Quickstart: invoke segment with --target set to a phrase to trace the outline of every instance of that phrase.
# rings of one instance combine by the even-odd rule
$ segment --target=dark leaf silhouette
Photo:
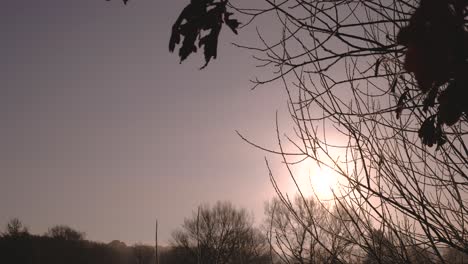
[[[175,48],[176,45],[180,43],[180,35],[178,34],[171,34],[170,42],[169,47],[170,52],[173,52]]]
[[[182,63],[190,54],[198,52],[196,47],[203,47],[205,63],[201,68],[205,68],[212,58],[216,60],[217,54],[218,40],[224,22],[233,32],[237,34],[237,29],[240,23],[237,20],[228,18],[233,14],[228,12],[226,8],[227,0],[223,0],[215,2],[214,0],[192,0],[189,5],[185,7],[172,27],[172,31],[169,43],[169,48],[170,52],[174,51],[176,47],[181,41],[181,37],[183,37],[182,45],[179,49],[179,56]],[[195,43],[198,39],[198,45]]]
[[[236,19],[230,19],[225,21],[226,23],[235,34],[238,34],[237,29],[240,24]]]
[[[392,82],[390,89],[392,93],[395,93],[396,87],[398,82],[398,78],[397,80],[396,76]]]
[[[123,3],[126,5],[129,0],[123,0]],[[105,1],[109,1],[111,0],[107,0]]]
[[[430,91],[426,97],[423,102],[423,111],[426,112],[430,108],[428,107],[432,107],[435,105],[435,101],[437,94],[437,89],[433,87]]]
[[[444,135],[442,130],[442,126],[440,122],[436,122],[435,116],[432,116],[428,118],[422,123],[421,127],[418,132],[418,136],[422,139],[422,143],[427,146],[432,147],[436,143],[438,148],[441,147],[441,146],[446,143],[446,139]]]
[[[405,103],[405,102],[407,99],[409,91],[408,90],[404,92],[400,97],[397,104],[396,114],[396,118],[399,119],[403,110]]]
[[[437,140],[436,139],[436,132],[435,121],[434,117],[429,117],[422,123],[421,127],[418,132],[418,136],[422,139],[423,144],[428,145],[426,146],[432,147]]]
[[[438,99],[440,104],[439,109],[438,115],[440,122],[450,126],[456,123],[462,115],[463,109],[461,105],[466,97],[460,97],[463,95],[459,93],[460,90],[467,89],[464,87],[459,87],[455,81],[451,81],[445,90],[441,92]]]
[[[211,59],[212,58],[216,59],[217,55],[217,49],[218,39],[220,31],[218,30],[212,30],[212,32],[208,35],[202,38],[199,43],[200,46],[204,46],[205,64],[202,68],[202,69],[206,67]]]
[[[379,68],[380,65],[382,60],[380,57],[379,59],[377,59],[375,66],[375,71],[374,76],[378,76]]]
[[[238,28],[240,24],[241,23],[237,21],[239,20],[234,19],[230,19],[229,16],[230,16],[234,13],[230,13],[229,12],[225,13],[225,22],[229,27],[235,34],[238,34],[237,28]]]
[[[180,32],[181,35],[184,36],[184,40],[182,44],[182,46],[179,50],[179,55],[181,59],[181,61],[185,60],[192,52],[196,52],[197,50],[195,43],[196,40],[198,35],[197,28],[190,24],[185,24],[187,25],[182,26]]]

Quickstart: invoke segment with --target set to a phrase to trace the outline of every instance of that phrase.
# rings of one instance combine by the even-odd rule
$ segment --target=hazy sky
[[[275,110],[286,110],[286,102],[281,88],[272,86],[250,91],[249,79],[261,74],[248,52],[233,47],[229,43],[235,39],[245,42],[254,41],[246,31],[237,38],[228,30],[223,31],[218,59],[202,72],[197,69],[204,64],[201,53],[180,66],[177,54],[170,54],[167,49],[171,25],[189,0],[132,0],[126,8],[120,0],[15,0],[3,2],[0,11],[0,75],[1,85],[0,108],[0,147],[0,224],[3,229],[9,218],[18,217],[36,234],[45,232],[53,224],[66,224],[85,232],[89,239],[107,242],[117,238],[127,243],[152,242],[155,217],[159,219],[162,244],[167,242],[171,233],[200,203],[228,200],[255,213],[257,221],[263,217],[263,204],[272,194],[263,153],[246,144],[236,135],[235,130],[239,130],[260,144],[275,147]]]

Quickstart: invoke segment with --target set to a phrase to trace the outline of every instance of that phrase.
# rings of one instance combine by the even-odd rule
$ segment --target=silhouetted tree
[[[266,205],[265,212],[266,217],[265,224],[273,256],[279,258],[282,263],[337,263],[350,262],[354,257],[353,249],[355,236],[359,235],[352,224],[352,220],[344,218],[344,214],[337,207],[333,208],[324,205],[317,201],[312,197],[304,199],[299,195],[292,202],[287,200],[274,199]]]
[[[83,240],[85,237],[85,233],[83,232],[78,231],[68,226],[64,225],[58,225],[51,228],[47,231],[45,235],[52,238],[63,240],[76,241]]]
[[[231,203],[225,202],[218,202],[212,207],[202,206],[189,218],[185,219],[182,229],[178,230],[173,233],[173,246],[177,255],[181,256],[180,263],[191,263],[220,264],[237,263],[261,263],[260,260],[268,260],[265,258],[267,247],[263,236],[253,226],[253,218],[243,209],[236,209]]]
[[[29,235],[29,233],[28,228],[24,226],[22,222],[17,218],[13,218],[7,223],[6,230],[2,235],[5,237],[19,237]]]

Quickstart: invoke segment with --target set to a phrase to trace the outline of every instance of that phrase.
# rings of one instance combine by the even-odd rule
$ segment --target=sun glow
[[[325,166],[319,166],[315,163],[305,161],[297,165],[297,168],[294,169],[294,176],[296,183],[292,180],[289,189],[289,193],[298,193],[297,187],[299,187],[302,193],[307,196],[315,196],[321,200],[329,200],[333,199],[333,192],[338,192],[339,181],[338,180],[339,176],[334,170]]]
[[[333,192],[337,190],[338,185],[338,181],[336,173],[331,169],[327,167],[322,167],[320,168],[317,166],[314,173],[310,176],[311,186],[314,190],[314,192],[318,195],[320,199],[333,199]]]

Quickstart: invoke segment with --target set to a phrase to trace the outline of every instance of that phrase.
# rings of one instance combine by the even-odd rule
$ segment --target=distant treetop
[[[85,233],[83,232],[78,231],[68,226],[64,225],[58,225],[53,227],[48,230],[45,235],[53,238],[70,241],[75,241],[84,240],[85,236]]]

